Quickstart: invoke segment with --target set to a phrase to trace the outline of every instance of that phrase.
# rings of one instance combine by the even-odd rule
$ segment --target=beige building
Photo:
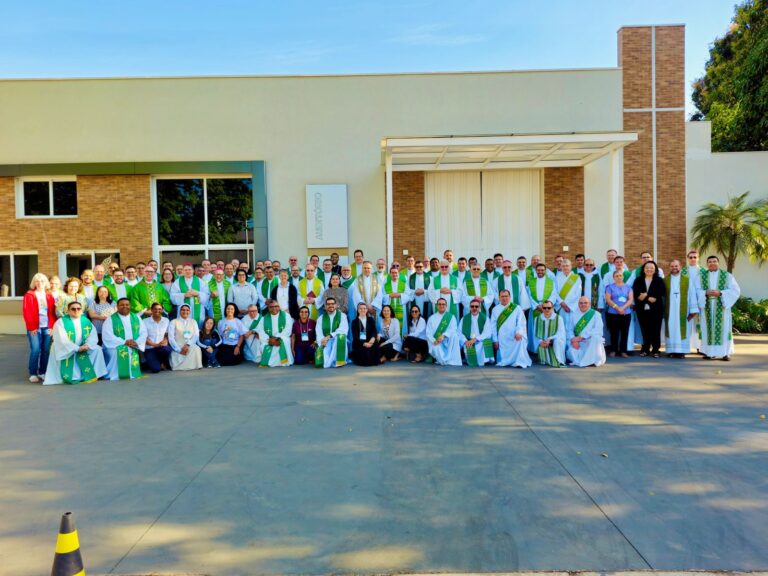
[[[618,33],[618,67],[605,69],[299,77],[235,77],[20,80],[0,81],[0,264],[0,331],[20,331],[19,299],[35,270],[66,277],[110,256],[125,264],[149,259],[256,258],[329,253],[333,248],[344,255],[359,247],[370,257],[433,256],[450,246],[458,255],[484,257],[498,250],[509,256],[541,254],[549,263],[556,254],[588,253],[601,261],[606,248],[616,247],[635,265],[642,250],[652,250],[661,262],[685,254],[686,216],[684,26],[623,27]]]

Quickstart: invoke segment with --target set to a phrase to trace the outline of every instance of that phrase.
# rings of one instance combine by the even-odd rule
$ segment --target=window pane
[[[53,213],[57,216],[66,216],[77,215],[77,183],[73,181],[71,182],[53,182],[53,196],[54,208]]]
[[[120,264],[119,252],[107,253],[98,253],[98,251],[95,255],[95,263],[104,265],[107,270],[109,265],[114,262]]]
[[[174,267],[179,264],[183,264],[189,262],[195,265],[201,263],[204,258],[204,251],[194,250],[196,251],[163,251],[160,255],[160,261],[163,262],[168,261],[173,263]]]
[[[11,270],[10,265],[11,255],[0,255],[0,297],[11,297]]]
[[[19,297],[24,295],[29,288],[32,278],[38,271],[38,259],[37,255],[14,255],[15,281],[15,296]]]
[[[252,241],[252,235],[250,230],[246,230],[246,226],[253,217],[252,190],[252,182],[251,178],[239,179],[230,178],[226,179],[207,179],[208,223],[209,245],[245,243]]]
[[[66,259],[66,269],[67,277],[75,277],[79,278],[84,270],[92,268],[92,257],[91,253],[86,253],[84,254],[67,254]],[[64,284],[66,280],[62,279],[62,284]]]
[[[160,245],[177,245],[204,244],[203,180],[199,179],[189,179],[185,180],[156,180],[157,189],[158,233]]]
[[[50,216],[49,182],[23,182],[24,192],[24,214],[27,216]]]

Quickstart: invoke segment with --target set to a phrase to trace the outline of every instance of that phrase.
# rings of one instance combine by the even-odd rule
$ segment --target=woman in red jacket
[[[49,280],[43,273],[38,273],[33,276],[30,288],[23,297],[23,317],[25,322],[30,349],[29,366],[29,381],[33,383],[41,382],[46,371],[48,360],[53,326],[56,320],[54,296],[49,292]]]

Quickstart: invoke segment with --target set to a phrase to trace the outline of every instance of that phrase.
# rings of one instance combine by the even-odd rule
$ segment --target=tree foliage
[[[732,273],[738,256],[745,255],[760,265],[768,259],[768,200],[759,200],[749,203],[748,199],[749,191],[731,199],[723,206],[713,203],[707,203],[699,210],[691,231],[691,241],[693,246],[702,252],[714,252],[725,256],[727,270]]]
[[[705,67],[705,74],[694,82],[692,98],[699,111],[692,116],[693,121],[704,119],[712,121],[712,150],[722,152],[731,151],[768,150],[768,0],[746,0],[743,4],[736,6],[736,11],[729,29],[724,36],[716,39],[710,49],[710,58]]]

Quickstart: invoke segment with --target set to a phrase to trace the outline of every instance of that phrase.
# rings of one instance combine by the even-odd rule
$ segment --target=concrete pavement
[[[60,513],[75,512],[86,572],[124,574],[157,572],[211,574],[301,573],[470,572],[530,570],[768,570],[768,461],[768,419],[767,337],[739,339],[732,363],[641,359],[617,360],[600,369],[452,369],[402,363],[369,369],[316,370],[308,367],[264,370],[249,366],[151,376],[140,381],[44,387],[23,382],[27,343],[20,337],[0,336],[0,506],[4,520],[0,533],[0,574],[35,575],[50,570]]]

